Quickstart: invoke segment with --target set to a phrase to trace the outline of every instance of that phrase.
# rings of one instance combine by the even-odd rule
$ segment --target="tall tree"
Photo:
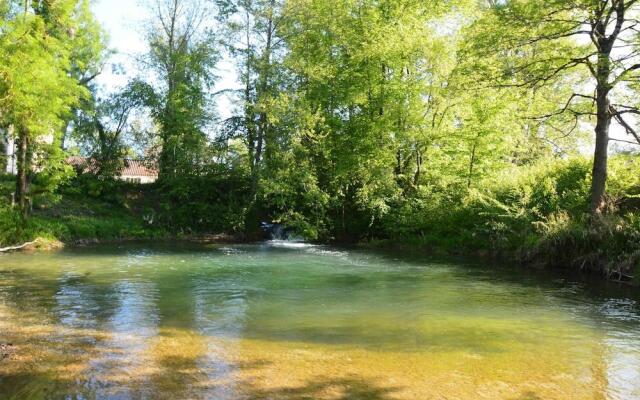
[[[232,126],[232,135],[240,137],[246,146],[251,182],[250,204],[246,223],[249,230],[258,228],[256,203],[265,162],[272,153],[274,136],[273,110],[283,72],[281,65],[284,50],[284,41],[279,34],[282,17],[283,2],[279,0],[218,0],[216,4],[218,9],[218,17],[222,24],[224,41],[225,46],[230,56],[234,57],[242,86],[236,97],[240,100],[242,106],[234,116],[229,119],[228,124]]]
[[[425,153],[436,145],[434,140],[452,120],[447,84],[455,59],[455,42],[448,46],[442,32],[442,18],[465,2],[439,2],[435,6],[413,0],[389,1],[365,1],[343,0],[330,2],[288,1],[286,12],[286,39],[291,51],[286,63],[295,77],[297,99],[313,124],[311,129],[302,129],[303,141],[314,156],[315,172],[319,186],[330,195],[336,234],[346,238],[353,232],[367,231],[386,213],[399,198],[423,183],[428,158]]]
[[[88,27],[84,18],[88,5],[88,0],[63,0],[54,2],[9,1],[3,3],[0,31],[0,94],[0,116],[4,127],[12,126],[17,144],[17,165],[16,200],[22,216],[26,218],[29,208],[29,186],[30,176],[36,169],[40,172],[64,171],[63,158],[58,145],[65,118],[71,110],[87,92],[72,73],[75,57],[79,50],[76,46],[83,46],[100,40],[96,32],[91,34],[84,32]],[[80,44],[73,38],[86,34],[87,40]],[[57,166],[53,165],[54,161],[58,162]]]
[[[208,138],[205,129],[213,117],[210,99],[210,90],[215,80],[215,76],[212,71],[219,58],[213,31],[208,24],[208,14],[206,2],[198,0],[155,0],[148,6],[154,14],[147,36],[150,52],[143,62],[143,66],[154,72],[154,76],[145,78],[148,88],[146,98],[147,104],[158,127],[160,143],[158,159],[160,179],[193,174],[205,161],[203,151],[207,148]]]
[[[625,100],[629,85],[640,78],[640,55],[638,45],[640,37],[637,28],[640,3],[634,0],[507,0],[503,1],[489,1],[489,11],[474,26],[476,37],[470,44],[471,54],[480,58],[489,58],[500,54],[508,62],[501,68],[484,68],[479,70],[485,79],[494,81],[500,85],[538,88],[543,87],[572,87],[574,91],[559,105],[557,110],[541,117],[551,119],[566,114],[595,120],[595,144],[591,190],[591,210],[593,214],[601,214],[606,204],[606,189],[610,127],[613,119],[640,142],[640,138],[632,124],[626,117],[639,112],[635,104]],[[574,75],[585,73],[591,78],[582,84],[574,80]]]

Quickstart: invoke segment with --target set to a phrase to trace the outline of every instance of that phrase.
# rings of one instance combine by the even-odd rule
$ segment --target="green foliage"
[[[22,237],[22,233],[21,220],[19,214],[15,212],[8,207],[3,205],[4,206],[0,206],[0,245],[17,243]]]
[[[105,182],[90,176],[83,176],[62,186],[59,192],[59,198],[57,202],[42,201],[28,220],[22,221],[16,209],[11,209],[6,202],[0,200],[0,246],[9,245],[31,241],[37,238],[41,238],[72,243],[79,240],[111,240],[151,238],[168,234],[161,227],[147,223],[138,207],[140,188],[123,182]]]
[[[73,128],[73,137],[80,145],[80,152],[87,156],[87,160],[81,168],[106,180],[112,180],[125,168],[125,159],[129,152],[126,142],[126,137],[133,130],[130,124],[131,114],[145,103],[148,96],[146,92],[148,88],[146,84],[138,81],[132,81],[123,89],[104,99],[96,98],[95,92],[91,99],[84,104],[84,108],[76,113]]]
[[[171,231],[188,233],[237,232],[242,230],[245,207],[248,202],[248,180],[245,176],[218,170],[213,170],[208,173],[200,176],[190,176],[165,179],[146,196],[145,207],[157,221],[158,225],[165,227]]]
[[[52,196],[55,188],[69,178],[72,171],[64,162],[65,155],[60,146],[66,125],[74,107],[79,106],[81,99],[88,97],[88,91],[83,82],[82,72],[95,72],[102,49],[101,33],[90,12],[88,0],[65,0],[53,2],[37,2],[5,1],[1,10],[0,31],[0,125],[23,146],[17,157],[18,175],[17,196],[23,217],[27,214],[27,200],[39,195]],[[31,175],[37,175],[33,181],[34,187],[30,188]]]
[[[433,192],[422,192],[410,203],[400,204],[383,223],[387,237],[393,240],[407,240],[421,245],[457,252],[488,250],[516,252],[529,261],[539,261],[563,267],[579,267],[610,272],[623,270],[627,273],[634,268],[640,248],[640,230],[638,210],[616,213],[594,220],[589,216],[590,162],[583,157],[567,160],[547,160],[531,167],[508,170],[491,179],[484,179],[481,190],[472,190],[462,199],[438,196]],[[617,203],[634,195],[640,188],[638,180],[625,174],[631,164],[637,163],[637,157],[617,156],[612,159],[611,184],[612,208]]]
[[[480,2],[469,0],[430,2],[414,0],[215,0],[154,0],[147,35],[149,54],[143,59],[146,75],[134,79],[121,91],[105,96],[89,83],[105,56],[102,35],[85,0],[37,2],[24,14],[16,1],[3,3],[0,31],[0,124],[30,142],[28,171],[35,211],[34,220],[16,225],[14,212],[5,206],[1,217],[8,228],[4,240],[42,234],[65,239],[141,237],[162,233],[242,232],[251,238],[262,220],[282,223],[307,239],[349,241],[387,239],[458,252],[481,251],[513,252],[534,260],[544,253],[563,262],[594,266],[614,261],[635,269],[640,201],[640,162],[634,153],[610,158],[607,216],[589,217],[594,164],[582,154],[590,145],[587,126],[598,120],[602,128],[602,115],[594,114],[593,95],[574,93],[591,74],[600,90],[607,81],[592,68],[607,69],[604,44],[577,39],[586,21],[603,19],[594,7],[612,7],[610,16],[639,11],[640,3],[611,3],[526,0]],[[610,72],[613,102],[605,114],[623,124],[622,116],[637,113],[635,56],[618,49]],[[213,111],[215,68],[223,52],[237,66],[239,89],[227,91],[234,101],[230,118],[218,124]],[[115,179],[127,155],[135,153],[158,167],[161,179],[154,185],[131,185]],[[73,178],[60,145],[71,117],[76,152],[91,158],[82,176]],[[626,28],[623,37],[635,44],[636,32]],[[1,184],[2,198],[9,198],[12,188]],[[53,145],[38,139],[53,132]]]
[[[149,9],[155,14],[153,19],[149,21],[151,26],[147,33],[147,39],[150,50],[146,58],[147,71],[153,73],[145,78],[144,83],[137,83],[152,117],[157,126],[157,147],[152,153],[156,154],[155,160],[159,167],[161,179],[189,175],[197,175],[209,156],[207,136],[203,129],[213,120],[210,105],[209,91],[216,80],[212,70],[219,58],[215,38],[211,30],[204,27],[206,15],[206,10],[201,2],[193,0],[181,0],[177,1],[155,0]]]

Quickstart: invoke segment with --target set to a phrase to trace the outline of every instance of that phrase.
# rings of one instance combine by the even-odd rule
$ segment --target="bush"
[[[17,238],[18,240],[22,236],[20,216],[15,212],[6,206],[0,206],[0,246],[6,246],[15,243]]]
[[[249,183],[246,177],[213,173],[205,176],[192,176],[173,178],[160,183],[154,189],[154,193],[148,193],[145,206],[146,214],[153,214],[160,225],[172,231],[195,232],[233,232],[243,229],[244,217],[248,200],[247,196]]]
[[[591,164],[586,158],[550,161],[526,168],[522,167],[504,172],[491,180],[484,181],[480,190],[471,190],[461,199],[445,195],[438,189],[417,191],[415,197],[397,205],[384,222],[384,234],[388,239],[407,241],[455,252],[467,252],[477,250],[509,251],[522,254],[528,261],[598,270],[603,270],[608,273],[634,273],[640,262],[640,216],[638,209],[624,210],[593,221],[589,215],[590,175]],[[640,175],[628,173],[639,169],[640,162],[636,157],[622,156],[612,157],[609,188],[612,204],[640,196]]]

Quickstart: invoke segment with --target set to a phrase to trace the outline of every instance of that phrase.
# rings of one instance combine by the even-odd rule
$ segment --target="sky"
[[[98,82],[109,92],[125,84],[128,78],[114,73],[111,66],[115,64],[121,64],[129,71],[134,69],[133,59],[135,55],[144,53],[146,48],[143,38],[143,29],[146,12],[135,0],[96,0],[93,5],[94,13],[109,36],[109,47],[116,52],[103,72],[98,78]]]

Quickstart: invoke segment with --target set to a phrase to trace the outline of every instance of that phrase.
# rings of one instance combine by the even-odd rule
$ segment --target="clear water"
[[[224,245],[189,247],[145,244],[69,250],[53,253],[0,255],[0,346],[0,399],[504,399],[640,399],[640,308],[637,290],[609,284],[588,284],[535,272],[474,265],[459,261],[440,261],[398,254],[386,254],[276,242],[259,245]]]

